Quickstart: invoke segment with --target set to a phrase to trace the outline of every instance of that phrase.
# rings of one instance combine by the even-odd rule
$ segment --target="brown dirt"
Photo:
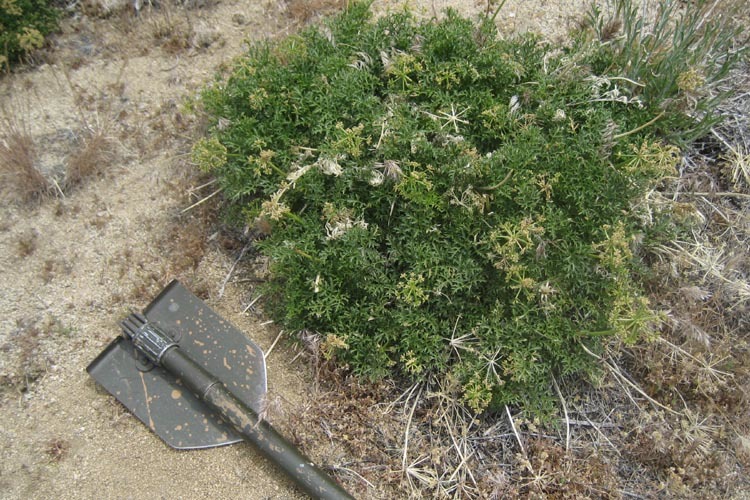
[[[269,349],[278,332],[264,323],[259,311],[241,312],[257,293],[234,276],[220,297],[219,289],[242,246],[222,235],[210,208],[184,209],[210,192],[189,166],[189,147],[201,125],[182,105],[243,49],[243,41],[280,36],[295,29],[296,21],[288,17],[286,3],[267,0],[228,0],[193,8],[164,5],[134,15],[130,6],[100,18],[80,14],[64,22],[64,30],[41,57],[46,62],[0,78],[1,108],[25,126],[34,142],[37,164],[48,179],[57,179],[56,195],[29,203],[7,202],[0,209],[0,465],[0,498],[300,498],[300,494],[247,444],[185,453],[171,450],[94,383],[84,368],[118,333],[117,322],[131,309],[142,309],[170,279],[179,278],[263,348]],[[316,387],[304,359],[295,359],[294,347],[279,343],[268,360],[268,385],[283,415],[296,414]],[[497,21],[508,30],[535,30],[552,37],[563,35],[569,19],[582,2],[574,1],[509,1]],[[408,5],[428,16],[451,5],[468,14],[483,10],[483,1],[444,1],[394,2],[377,0],[374,9],[381,13]],[[64,168],[71,161],[83,162],[82,175],[65,185]],[[94,139],[101,140],[101,156],[85,151]],[[360,480],[347,476],[348,485],[359,491],[366,491]],[[314,22],[316,12],[304,16]]]

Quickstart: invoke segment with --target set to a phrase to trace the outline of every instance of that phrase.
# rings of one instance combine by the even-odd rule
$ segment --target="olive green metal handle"
[[[216,411],[239,432],[299,485],[302,490],[312,497],[329,500],[354,499],[346,491],[281,435],[265,420],[261,419],[256,412],[234,396],[225,386],[188,357],[178,347],[172,347],[165,352],[161,360],[161,365],[170,372],[179,377],[186,386]]]
[[[312,497],[327,500],[353,499],[353,497],[281,435],[265,420],[260,418],[256,412],[238,398],[215,376],[207,371],[188,356],[169,336],[147,320],[143,315],[133,314],[122,323],[124,334],[132,340],[135,347],[145,355],[153,363],[162,367],[176,377],[181,383],[220,415],[282,470],[306,493]]]

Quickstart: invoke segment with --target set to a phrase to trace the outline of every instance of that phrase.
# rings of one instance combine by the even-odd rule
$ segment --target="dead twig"
[[[250,310],[255,303],[263,297],[263,294],[260,294],[249,303],[242,311],[243,314]]]
[[[750,194],[741,193],[733,192],[697,192],[686,191],[682,192],[661,193],[665,196],[683,196],[706,197],[726,197],[733,198],[750,199]]]
[[[202,204],[221,192],[223,188],[219,188],[207,196],[195,203],[182,210],[181,213],[183,214],[198,206]]]
[[[272,344],[264,353],[264,361],[268,358],[279,340],[284,333],[284,330],[280,330],[278,334]]]
[[[524,457],[528,457],[524,446],[520,436],[516,428],[513,417],[512,416],[509,407],[505,404],[505,408],[514,436],[515,436]]]
[[[230,269],[222,283],[219,290],[218,297],[221,298],[225,292],[225,288],[229,281],[237,265],[251,246],[252,242],[248,242],[242,249],[239,255],[232,265]]]

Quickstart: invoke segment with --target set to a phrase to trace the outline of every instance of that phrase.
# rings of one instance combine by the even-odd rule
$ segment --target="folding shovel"
[[[244,440],[250,441],[313,498],[334,499],[352,499],[350,495],[259,416],[266,387],[266,368],[262,350],[177,281],[172,281],[141,314],[133,313],[121,323],[123,335],[114,340],[87,368],[89,374],[171,447],[179,449],[205,448],[231,444]]]

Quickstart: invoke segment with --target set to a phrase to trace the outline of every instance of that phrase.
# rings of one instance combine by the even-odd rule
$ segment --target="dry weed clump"
[[[36,165],[36,154],[34,142],[30,134],[18,120],[10,115],[7,111],[3,110],[4,116],[0,122],[2,137],[0,141],[0,175],[3,194],[17,201],[26,202],[36,200],[51,192],[52,185]]]
[[[545,425],[514,410],[479,416],[463,405],[457,387],[447,387],[442,383],[418,384],[403,388],[384,383],[364,383],[331,368],[319,346],[308,338],[304,344],[314,347],[311,357],[316,366],[320,387],[303,410],[289,414],[287,423],[296,442],[320,463],[328,465],[352,493],[363,498],[545,498],[617,498],[657,489],[658,479],[644,475],[633,480],[621,472],[625,466],[637,471],[639,464],[623,466],[622,454],[614,444],[621,432],[612,411],[601,405],[586,409],[593,401],[571,400],[568,435],[564,426]]]
[[[50,461],[54,463],[59,463],[68,455],[71,446],[69,441],[61,438],[53,438],[47,442],[44,450]]]
[[[17,252],[20,257],[24,258],[30,256],[36,251],[38,244],[38,232],[34,230],[27,230],[20,234],[17,241]]]
[[[147,300],[156,295],[170,279],[177,278],[191,287],[195,294],[203,299],[209,295],[204,283],[195,281],[196,271],[208,248],[207,234],[209,230],[201,216],[194,214],[177,218],[163,231],[163,235],[154,243],[154,247],[170,255],[169,262],[165,263],[158,259],[152,259],[150,254],[142,255],[126,250],[113,257],[111,264],[117,269],[121,280],[128,282],[132,286],[125,300],[136,302]]]
[[[312,19],[318,16],[331,14],[344,8],[349,2],[345,0],[286,0],[286,11],[288,16],[300,24],[305,24]]]
[[[378,404],[391,396],[392,390],[381,384],[375,385],[365,384],[343,377],[340,372],[333,376],[327,365],[322,371],[322,382],[325,387],[315,394],[303,409],[287,414],[288,427],[295,443],[305,449],[316,462],[333,469],[341,483],[353,494],[358,497],[394,498],[398,496],[399,468],[400,459],[397,454],[403,434],[399,416],[384,413]]]
[[[127,12],[131,11],[135,8],[134,2],[127,0],[81,0],[78,4],[82,14],[94,18],[106,19]]]
[[[640,425],[630,427],[623,449],[630,458],[644,466],[662,480],[668,483],[669,494],[681,496],[701,495],[721,491],[725,494],[731,494],[733,489],[732,482],[736,481],[738,473],[734,472],[734,457],[726,449],[721,441],[723,431],[722,426],[715,423],[718,419],[711,416],[699,415],[687,410],[681,415],[669,415],[657,410],[648,410],[641,413],[638,421]]]
[[[47,284],[53,281],[56,277],[61,276],[69,275],[71,271],[71,267],[70,264],[62,260],[52,259],[45,259],[45,260],[39,272],[41,279]]]
[[[733,74],[724,85],[736,90],[719,110],[724,119],[721,125],[712,128],[709,136],[695,143],[683,158],[679,176],[650,197],[648,211],[669,211],[686,225],[678,237],[653,249],[654,280],[652,284],[652,298],[670,311],[659,340],[627,349],[623,365],[629,368],[634,381],[663,406],[647,405],[624,421],[630,429],[622,442],[622,450],[662,482],[668,494],[681,497],[711,496],[729,497],[747,489],[747,437],[750,432],[750,400],[747,389],[750,385],[750,340],[747,335],[750,299],[750,194],[746,176],[750,133],[750,80],[746,66]]]
[[[86,97],[70,80],[69,75],[66,74],[79,106],[83,128],[77,149],[71,152],[67,159],[64,172],[43,172],[37,164],[37,153],[34,139],[21,118],[28,112],[22,105],[17,109],[2,109],[2,118],[0,118],[0,165],[0,192],[10,199],[20,202],[37,201],[48,195],[58,195],[63,197],[67,191],[100,174],[114,160],[116,152],[115,142],[108,134],[108,126],[99,124],[90,125],[82,115]]]
[[[200,213],[192,216],[182,216],[168,231],[164,243],[165,247],[171,249],[172,260],[170,264],[173,274],[179,274],[196,269],[202,260],[207,250],[207,235],[208,229],[205,218]]]
[[[203,50],[215,44],[222,44],[224,40],[219,30],[202,22],[195,23],[188,10],[190,6],[186,4],[174,4],[168,1],[159,4],[158,8],[150,9],[145,19],[154,41],[167,53],[176,54],[191,49]]]
[[[114,158],[115,154],[114,141],[108,135],[105,127],[87,127],[81,139],[79,149],[71,154],[67,161],[64,185],[65,190],[71,189],[89,179],[95,177],[105,171]]]
[[[0,396],[4,396],[8,393],[22,394],[28,391],[32,384],[43,376],[47,371],[48,360],[44,355],[40,346],[43,336],[49,332],[53,325],[41,323],[35,319],[17,320],[15,329],[11,331],[7,341],[0,346],[0,350],[6,361],[4,370],[0,375]]]
[[[214,239],[220,239],[211,224],[216,220],[217,207],[215,203],[205,202],[191,205],[171,219],[165,228],[160,232],[161,236],[154,243],[152,248],[171,255],[167,263],[160,259],[151,259],[151,252],[141,254],[127,249],[114,256],[111,263],[118,271],[120,279],[131,283],[132,287],[125,300],[139,302],[151,299],[170,279],[177,278],[188,285],[198,297],[205,298],[209,297],[209,286],[196,272]],[[204,186],[192,187],[188,184],[195,182],[200,183],[200,178],[180,178],[170,187],[181,194],[188,193],[187,203],[192,200],[192,196]]]
[[[146,13],[145,20],[154,41],[158,43],[165,50],[170,53],[177,53],[190,47],[190,40],[192,33],[192,24],[186,12],[183,18],[170,2],[166,2],[156,8],[148,8]]]

